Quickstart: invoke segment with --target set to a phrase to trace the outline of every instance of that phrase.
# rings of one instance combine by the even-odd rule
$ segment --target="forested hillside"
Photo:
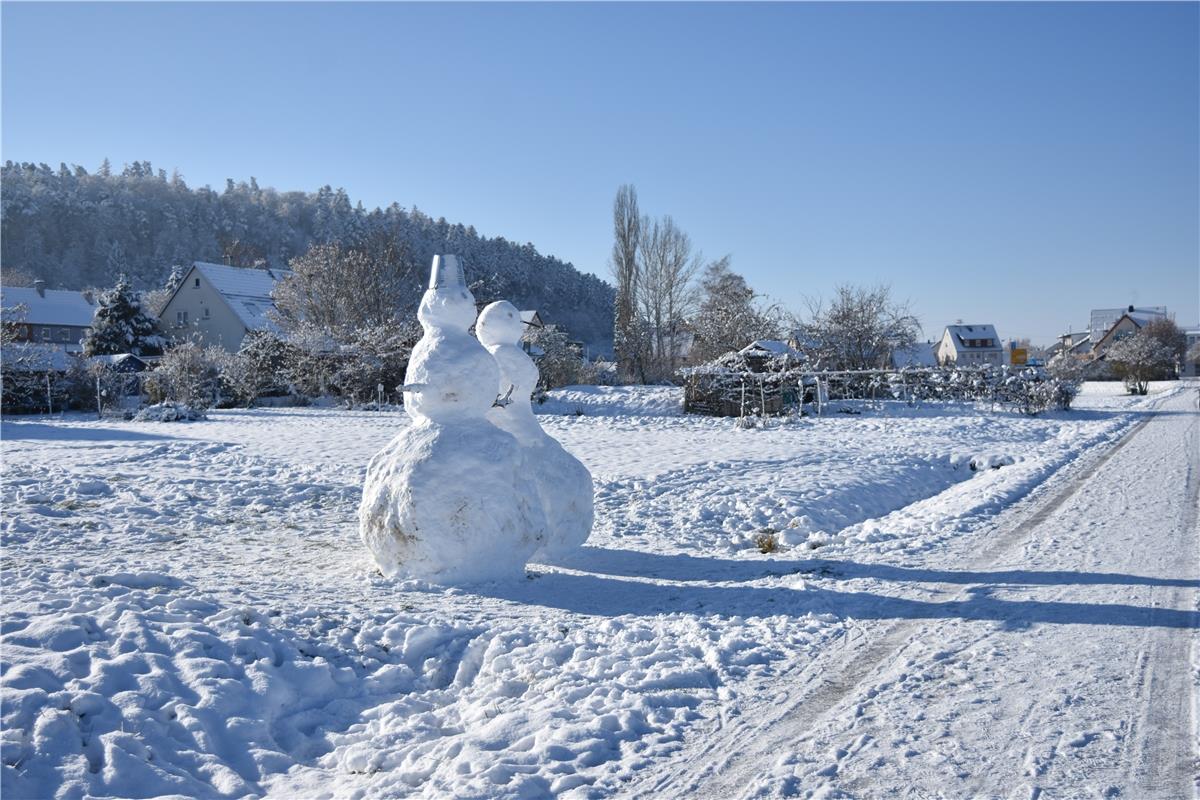
[[[115,173],[106,162],[93,174],[81,167],[7,162],[2,169],[2,204],[0,242],[6,280],[43,278],[51,288],[109,287],[123,271],[137,289],[162,287],[174,265],[203,260],[249,267],[259,262],[282,267],[314,243],[351,243],[384,230],[405,244],[412,258],[427,265],[434,253],[448,252],[462,255],[470,281],[485,281],[480,299],[508,298],[522,308],[538,308],[544,318],[598,349],[611,348],[614,289],[603,281],[553,257],[539,254],[533,245],[480,236],[473,228],[395,205],[370,211],[350,199],[344,190],[326,186],[313,193],[261,188],[252,177],[248,183],[229,180],[222,191],[188,187],[180,175],[153,169],[149,162],[136,162]]]

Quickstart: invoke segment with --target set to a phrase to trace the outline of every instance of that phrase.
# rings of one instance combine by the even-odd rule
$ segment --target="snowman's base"
[[[520,471],[521,456],[515,439],[484,420],[461,419],[450,426],[424,420],[400,432],[368,465],[359,515],[361,537],[384,576],[420,579],[443,584],[458,584],[520,578],[531,555],[544,543],[545,521],[532,481]]]
[[[539,430],[540,440],[535,446],[526,448],[526,459],[539,490],[547,526],[545,541],[533,556],[535,560],[543,559],[554,562],[575,552],[585,543],[591,532],[594,520],[594,492],[591,474],[581,462],[564,449],[558,441]]]

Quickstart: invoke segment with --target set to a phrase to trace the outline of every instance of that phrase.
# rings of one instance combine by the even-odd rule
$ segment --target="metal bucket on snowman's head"
[[[433,258],[429,289],[447,289],[466,288],[465,276],[461,262],[456,255],[448,254],[437,254]]]

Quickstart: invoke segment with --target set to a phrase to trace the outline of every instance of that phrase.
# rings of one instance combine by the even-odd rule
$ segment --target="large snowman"
[[[524,328],[517,308],[506,300],[489,304],[480,315],[476,327],[478,338],[491,354],[499,368],[499,388],[502,399],[487,412],[488,419],[498,427],[511,434],[523,447],[525,468],[535,481],[547,522],[547,537],[533,558],[551,560],[577,549],[590,535],[594,517],[592,478],[587,468],[542,429],[532,410],[530,399],[538,378],[538,369],[519,344]]]
[[[492,357],[468,331],[475,318],[475,304],[456,256],[434,256],[430,286],[424,294],[417,314],[425,334],[413,350],[406,376],[404,403],[412,422],[369,462],[359,514],[361,537],[384,575],[420,578],[441,583],[476,582],[520,575],[530,556],[543,544],[546,524],[536,488],[522,469],[522,452],[513,436],[489,422],[486,414],[495,401],[500,375]]]

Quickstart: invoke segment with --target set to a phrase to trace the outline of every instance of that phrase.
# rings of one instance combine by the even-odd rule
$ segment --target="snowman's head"
[[[424,294],[418,310],[418,318],[425,327],[449,328],[467,331],[475,319],[476,313],[474,297],[467,288],[462,267],[457,257],[453,255],[434,255],[429,288]]]
[[[485,307],[478,319],[476,326],[476,334],[481,343],[488,347],[506,344],[516,344],[520,340],[523,333],[523,326],[518,309],[509,301],[496,301]]]

